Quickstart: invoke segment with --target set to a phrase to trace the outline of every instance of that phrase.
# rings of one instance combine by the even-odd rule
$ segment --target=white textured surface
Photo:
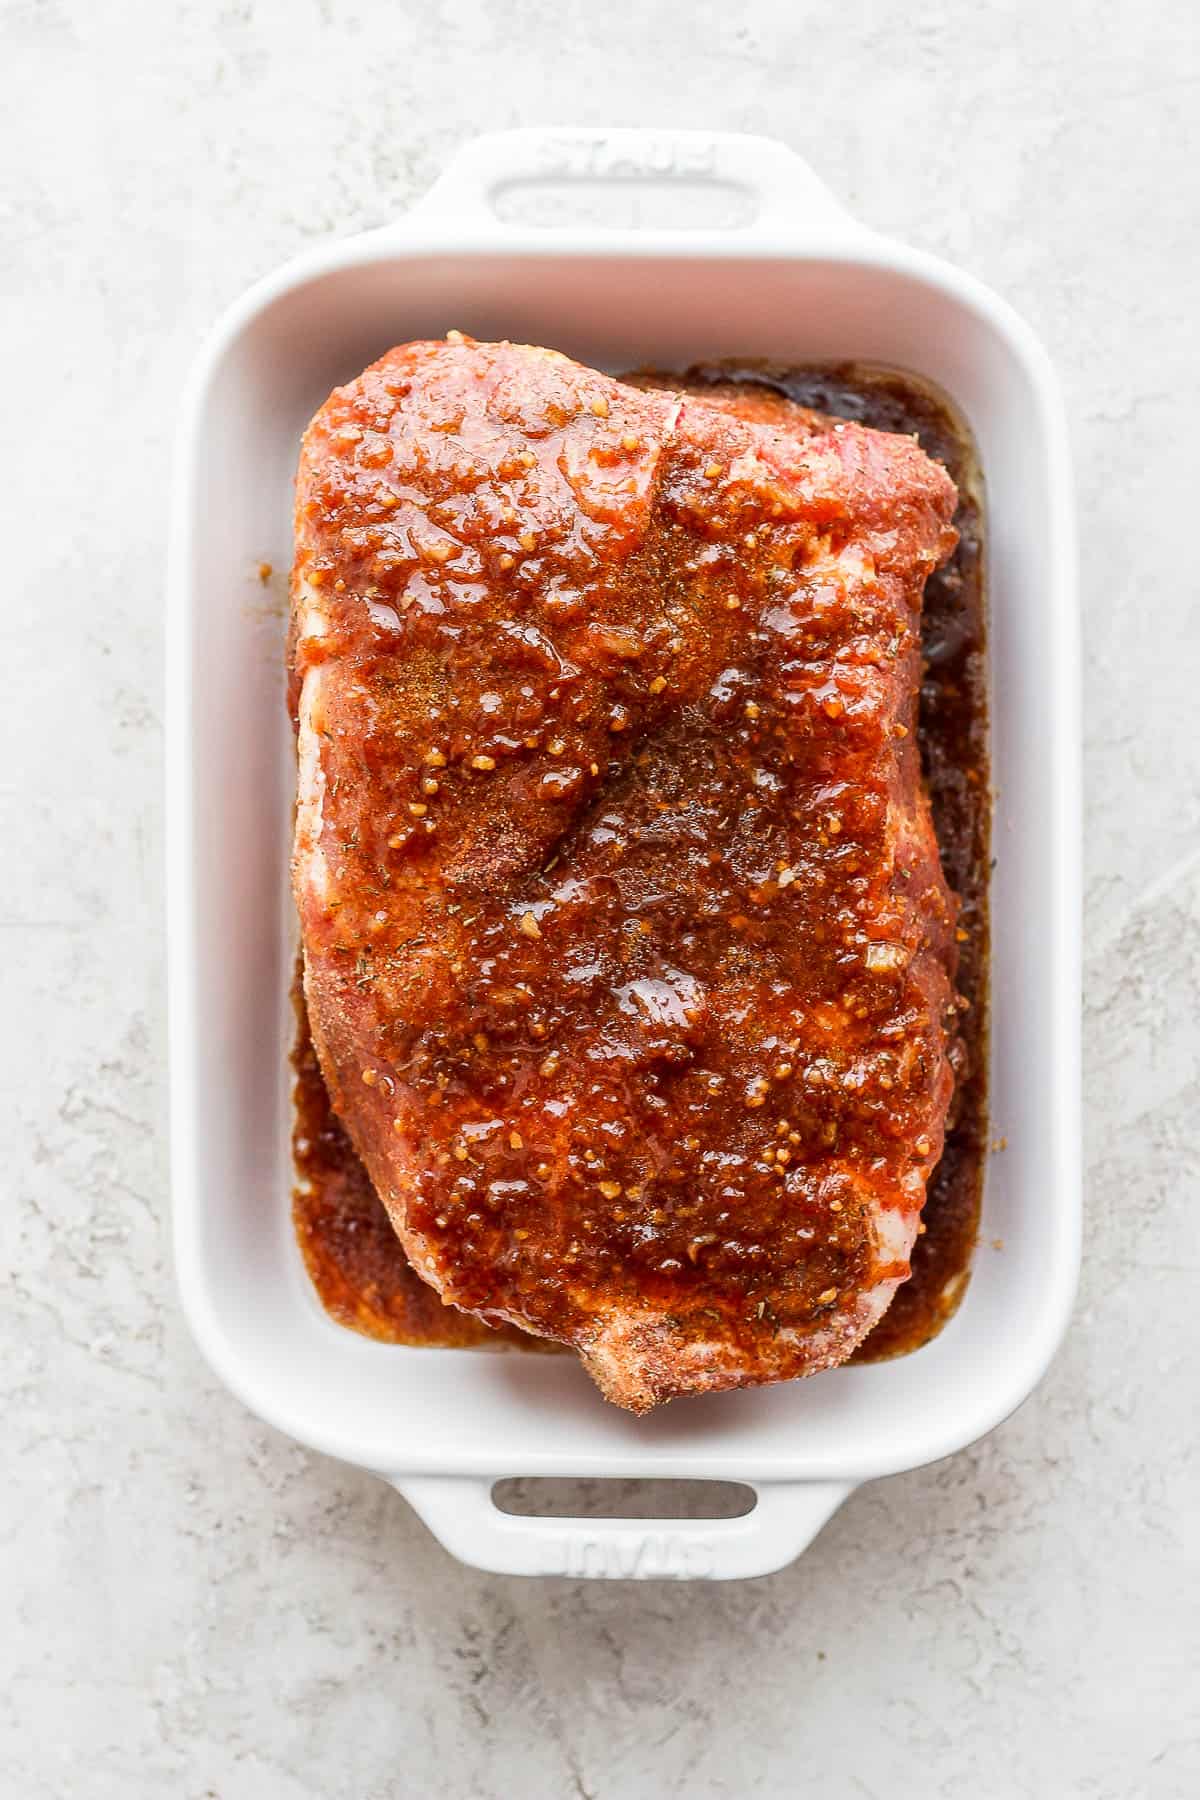
[[[3,359],[8,773],[0,788],[10,881],[4,901],[4,1485],[0,1501],[0,1794],[7,1800],[290,1800],[393,1797],[835,1796],[1182,1800],[1200,1787],[1196,1325],[1200,1012],[1200,617],[1195,570],[1198,213],[1197,32],[1188,1],[818,9],[800,2],[729,7],[666,0],[623,29],[614,10],[529,0],[500,4],[0,0]],[[1014,300],[1046,337],[1068,390],[1082,506],[1088,760],[1087,1055],[1088,1248],[1079,1315],[1052,1375],[1018,1416],[969,1454],[857,1494],[798,1565],[770,1580],[715,1589],[500,1581],[458,1568],[384,1486],[298,1450],[249,1418],[200,1365],[176,1310],[167,1259],[160,844],[161,570],[169,443],[179,385],[201,329],[250,280],[314,237],[383,222],[427,184],[454,143],[479,129],[540,121],[709,125],[763,131],[796,143],[862,218],[965,263]]]

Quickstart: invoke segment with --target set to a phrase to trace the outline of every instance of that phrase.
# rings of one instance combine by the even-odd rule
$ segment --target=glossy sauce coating
[[[926,590],[923,637],[927,666],[920,702],[920,737],[943,863],[963,902],[959,985],[971,1004],[960,1027],[967,1055],[942,1156],[931,1180],[910,1280],[900,1288],[887,1314],[857,1354],[860,1358],[903,1353],[928,1340],[949,1317],[965,1286],[976,1232],[987,1133],[986,1074],[987,871],[990,804],[988,781],[982,515],[972,448],[964,428],[937,400],[909,380],[853,369],[791,369],[754,367],[695,370],[699,380],[741,379],[822,411],[860,419],[880,429],[915,432],[926,449],[945,463],[959,487],[959,545],[946,568],[933,574]],[[326,1308],[342,1322],[393,1342],[445,1346],[484,1341],[542,1348],[542,1341],[505,1329],[496,1331],[442,1303],[412,1271],[378,1197],[329,1104],[298,993],[295,1224],[311,1275]]]
[[[698,965],[703,973],[705,953],[714,959],[719,974],[714,984],[728,986],[731,957],[736,958],[743,944],[756,971],[760,969],[765,957],[768,961],[774,948],[769,927],[755,917],[754,887],[769,884],[772,875],[779,875],[781,861],[786,871],[795,865],[784,857],[770,855],[769,851],[783,845],[761,846],[754,844],[752,831],[737,857],[725,859],[727,866],[706,867],[707,857],[706,845],[719,839],[724,828],[716,819],[706,826],[703,805],[696,802],[706,791],[722,797],[738,794],[752,829],[755,810],[754,775],[762,772],[763,755],[750,753],[763,742],[763,734],[769,727],[760,727],[761,711],[754,713],[760,702],[743,697],[739,688],[747,683],[732,680],[729,706],[726,713],[727,728],[717,740],[709,730],[698,743],[694,732],[686,747],[667,736],[661,750],[662,769],[644,763],[634,772],[631,768],[626,790],[611,782],[611,739],[620,733],[621,723],[612,716],[620,709],[620,666],[627,660],[636,665],[630,672],[631,700],[644,702],[646,693],[661,678],[666,683],[671,666],[669,643],[662,646],[668,653],[648,676],[643,665],[647,651],[645,634],[637,634],[638,654],[630,655],[635,633],[623,645],[614,642],[610,623],[610,640],[599,648],[603,666],[605,704],[609,706],[609,717],[603,721],[609,741],[597,736],[592,722],[593,737],[586,743],[570,745],[575,755],[566,756],[567,744],[560,754],[568,780],[573,769],[580,780],[586,780],[592,762],[603,756],[605,771],[610,777],[611,817],[602,815],[589,821],[590,843],[585,847],[591,864],[590,879],[608,880],[620,888],[630,929],[604,948],[605,963],[603,975],[607,993],[617,997],[618,1012],[623,1011],[622,998],[636,1027],[623,1051],[618,1046],[617,1061],[642,1058],[640,1066],[644,1075],[648,1059],[669,1081],[673,1067],[694,1078],[695,1072],[687,1067],[696,1060],[689,1052],[689,994],[686,990],[686,979],[663,978],[662,926],[670,921],[658,918],[649,932],[641,930],[641,922],[653,910],[656,900],[651,888],[656,861],[654,850],[655,838],[673,854],[680,853],[695,857],[695,876],[711,896],[710,911],[713,922],[711,938],[707,940],[702,926],[698,932],[695,919],[688,919],[687,970],[693,980]],[[337,1149],[338,1129],[326,1123],[313,1130],[314,1116],[319,1115],[320,1103],[309,1066],[307,1078],[302,1064],[300,1093],[302,1110],[308,1110],[297,1131],[302,1141],[298,1157],[307,1191],[301,1190],[297,1199],[297,1217],[310,1266],[324,1295],[346,1321],[404,1341],[440,1342],[448,1323],[455,1341],[474,1340],[482,1329],[447,1311],[435,1300],[433,1314],[422,1296],[429,1292],[407,1269],[399,1245],[384,1223],[377,1201],[372,1212],[365,1176],[356,1174],[348,1152],[339,1160]],[[788,1130],[778,1135],[780,1106],[771,1106],[773,1130],[768,1134],[755,1130],[756,1095],[749,1085],[756,1077],[752,1076],[740,1085],[747,1090],[738,1094],[736,1112],[729,1108],[727,1101],[700,1082],[691,1103],[696,1113],[698,1142],[710,1144],[723,1138],[729,1143],[739,1193],[729,1195],[731,1211],[750,1204],[761,1226],[763,1206],[771,1207],[773,1194],[779,1194],[780,1175],[779,1150],[789,1161],[793,1152],[801,1152],[795,1159],[801,1162],[805,1145],[820,1144],[833,1125],[835,1133],[845,1130],[852,1141],[862,1145],[863,1118],[851,1117],[847,1123],[844,1105],[821,1096],[806,1095],[784,1115]],[[954,798],[960,787],[986,799],[986,782],[979,779],[979,752],[982,747],[982,715],[979,704],[981,695],[973,678],[963,683],[963,651],[968,639],[977,650],[979,614],[976,604],[971,624],[954,648],[941,658],[941,674],[936,661],[930,673],[934,690],[922,694],[923,724],[928,727],[930,716],[940,710],[944,720],[949,719],[956,750],[969,749],[973,760],[974,780],[965,780],[964,769],[958,769],[959,779],[952,774],[953,755],[946,759],[939,775],[937,744],[931,746],[927,728],[924,735],[925,759],[933,777],[935,808],[940,812],[939,825],[955,827]],[[509,913],[502,919],[487,920],[483,940],[477,933],[471,944],[470,955],[479,963],[503,964],[507,968],[513,961],[513,934],[515,930],[516,957],[521,958],[520,939],[526,940],[531,969],[541,973],[525,986],[536,991],[532,1006],[525,1006],[522,1024],[536,1043],[539,1018],[544,1027],[544,1035],[557,1035],[551,1007],[556,986],[586,970],[548,971],[538,949],[542,936],[542,919],[558,905],[569,904],[572,896],[560,895],[552,879],[543,881],[544,891],[531,896],[529,907],[514,919]],[[601,1139],[598,1151],[595,1141],[584,1143],[567,1142],[566,1151],[568,1163],[581,1183],[595,1182],[604,1198],[602,1183],[633,1191],[636,1202],[637,1178],[629,1180],[629,1164],[634,1155],[642,1159],[634,1164],[635,1171],[663,1184],[666,1196],[686,1190],[697,1178],[697,1166],[687,1139],[656,1142],[651,1105],[647,1119],[636,1118],[636,1144],[627,1150],[619,1172],[625,1179],[618,1181],[611,1161],[614,1150],[622,1147]],[[888,388],[873,385],[844,372],[834,377],[827,372],[743,372],[766,390],[789,392],[818,406],[822,411],[839,412],[860,404],[870,423],[900,430],[904,426],[906,397],[903,388],[895,384]],[[728,1246],[696,1241],[702,1235],[689,1227],[686,1201],[679,1205],[672,1199],[669,1205],[656,1209],[666,1215],[653,1223],[659,1227],[646,1234],[656,1257],[663,1262],[685,1268],[684,1257],[694,1268],[702,1257],[705,1262],[728,1255]],[[959,1228],[945,1236],[954,1240],[956,1262],[966,1234],[961,1228],[964,1220],[973,1215],[977,1191],[976,1166],[968,1156],[957,1159],[963,1174],[950,1183],[944,1197],[949,1203],[926,1213],[932,1227],[926,1235],[926,1246],[918,1245],[917,1268],[927,1267],[939,1277],[939,1293],[945,1285],[946,1256],[931,1257],[927,1252],[927,1245],[944,1239],[932,1228],[938,1216],[955,1217]],[[964,540],[966,554],[959,552],[957,572],[953,563],[944,577],[934,576],[927,603],[925,636],[927,651],[931,641],[931,625],[936,630],[939,610],[937,586],[941,582],[943,624],[946,628],[954,607],[964,617],[972,612],[971,595],[965,591],[969,589],[978,602],[977,539],[968,534]],[[827,1243],[824,1255],[808,1258],[813,1292],[797,1296],[801,1304],[810,1307],[819,1297],[818,1284],[836,1285],[854,1279],[853,1258],[856,1250],[851,1233],[844,1252],[839,1252],[836,1236]],[[478,748],[472,743],[465,746],[472,754],[464,759],[460,745],[455,762],[471,765],[476,757],[495,762],[494,751],[511,754],[530,736],[537,736],[538,715],[532,713],[528,720],[496,720],[499,736],[507,740]],[[628,1136],[632,1115],[629,1087],[614,1090],[609,1106],[589,1107],[589,1123],[597,1116],[611,1128],[623,1126]],[[976,846],[966,844],[973,834],[977,839],[981,826],[986,837],[986,814],[977,807],[972,815],[969,804],[964,811],[965,825],[958,832],[959,862],[969,862]],[[854,817],[850,807],[850,845],[835,842],[846,828],[844,804],[838,830],[831,835],[819,828],[814,835],[817,844],[823,835],[831,867],[834,857],[853,858]],[[630,855],[628,841],[620,842],[620,856],[611,858],[611,870],[603,852],[619,833],[638,842],[650,838],[649,851],[641,857]],[[840,999],[846,988],[844,970],[839,964],[836,950],[831,948],[826,979],[829,991]],[[934,1309],[927,1304],[924,1309],[909,1307],[909,1340],[913,1339],[931,1323]],[[774,1058],[767,1081],[774,1081],[776,1070],[786,1067],[789,1050],[786,1040],[766,1047]],[[917,420],[917,429],[923,422],[927,433],[942,426],[936,411],[922,401],[927,417]],[[469,805],[466,810],[467,831],[459,836],[460,869],[464,842],[468,858],[471,847]],[[639,958],[639,937],[655,937],[655,945],[644,947],[658,952],[653,958]],[[954,449],[953,433],[948,434],[945,442],[927,446],[943,456]],[[958,714],[950,700],[949,688],[957,684],[964,698]],[[622,1222],[612,1214],[624,1210],[619,1207],[603,1213],[609,1233]],[[426,819],[427,811],[420,811],[422,800],[414,799],[409,816],[414,822]],[[871,406],[890,408],[896,418],[870,417]],[[586,670],[587,663],[594,660],[595,645],[585,645],[580,661]],[[440,791],[442,763],[434,763],[431,779],[437,784],[433,793]],[[541,772],[540,781],[560,776],[556,757],[552,768]],[[679,1117],[678,1091],[671,1095],[670,1110],[673,1122]],[[514,1174],[517,1181],[524,1179],[524,1159],[517,1158]],[[419,855],[422,843],[416,822],[410,829],[416,840],[414,853]],[[522,985],[520,974],[514,970],[510,988],[516,993]],[[574,846],[569,860],[574,868],[578,867],[580,846]],[[979,727],[975,734],[979,741],[967,744],[969,724]],[[488,954],[486,932],[491,931],[496,955]],[[952,877],[961,888],[964,873],[952,868]],[[365,983],[371,979],[368,967],[355,976]],[[885,1331],[900,1302],[896,1301],[881,1330]],[[968,907],[978,913],[978,896],[973,900],[968,893]],[[878,1117],[869,1130],[882,1129],[886,1121]],[[682,788],[672,795],[671,780],[682,781]],[[449,1068],[442,1068],[447,1077],[446,1092],[454,1078]],[[568,995],[572,1008],[578,1017],[577,996]],[[490,1005],[486,1010],[494,1029],[495,1007]],[[509,1144],[501,1147],[511,1153],[525,1147]],[[908,1347],[896,1341],[894,1333],[889,1349]],[[553,1072],[543,1076],[540,1064],[536,1072],[545,1083]],[[911,1284],[900,1292],[902,1297],[915,1291]],[[763,1153],[775,1146],[776,1156],[767,1158]],[[407,835],[397,848],[405,848],[412,840]],[[536,681],[529,699],[538,700]],[[655,1153],[647,1167],[647,1146]],[[747,1175],[755,1190],[751,1196],[747,1190]],[[963,505],[968,508],[974,505],[968,493]],[[753,1280],[747,1282],[747,1292],[753,1293]],[[613,683],[614,661],[619,680]],[[475,1044],[475,1051],[481,1058],[485,1053]],[[681,804],[687,817],[680,823]],[[652,655],[655,648],[652,637],[648,646]],[[480,918],[477,912],[471,924],[477,926]],[[823,1003],[818,983],[817,1004]],[[772,1215],[773,1227],[780,1222],[777,1215]],[[533,731],[522,731],[520,727],[533,725]],[[767,1136],[766,1144],[757,1143],[760,1136]],[[822,860],[819,847],[815,852],[818,863]],[[636,1230],[639,1221],[634,1218],[630,1226]],[[439,754],[445,754],[435,744],[432,748]],[[470,1147],[463,1161],[471,1160]],[[805,383],[809,384],[811,392],[803,392]],[[677,1271],[669,1268],[664,1273],[674,1275]],[[612,699],[615,685],[617,697],[614,705]],[[977,1006],[973,1017],[978,1017],[981,1010]],[[982,1087],[972,1076],[971,1084]],[[728,1078],[722,1071],[722,1086]],[[789,1078],[784,1074],[779,1079],[784,1083]],[[899,1120],[899,1130],[903,1131],[903,1119]],[[975,939],[977,946],[981,940],[977,932]],[[939,780],[943,790],[939,800]],[[769,853],[763,861],[764,847]],[[964,1117],[960,1108],[960,1127]],[[943,849],[946,854],[946,843],[943,835]],[[480,691],[486,696],[486,684]],[[832,805],[827,796],[824,804]],[[669,815],[664,826],[663,815]],[[386,950],[386,934],[382,944]]]

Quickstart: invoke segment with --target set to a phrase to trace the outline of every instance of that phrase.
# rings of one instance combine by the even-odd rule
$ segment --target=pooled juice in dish
[[[693,388],[736,388],[772,407],[786,401],[885,431],[914,435],[928,455],[943,463],[959,489],[957,549],[926,587],[922,633],[925,670],[920,697],[919,736],[943,870],[962,902],[957,985],[969,1004],[958,1027],[966,1050],[941,1159],[931,1178],[909,1278],[856,1356],[861,1360],[902,1354],[933,1338],[952,1314],[966,1286],[978,1223],[987,1135],[987,893],[990,834],[981,496],[972,445],[948,407],[921,386],[900,376],[857,368],[784,368],[772,365],[714,364],[661,380]],[[446,1305],[415,1275],[366,1174],[329,1104],[297,989],[294,1219],[309,1273],[328,1313],[341,1323],[384,1341],[429,1347],[510,1346],[547,1350],[555,1347],[508,1327],[498,1330]]]

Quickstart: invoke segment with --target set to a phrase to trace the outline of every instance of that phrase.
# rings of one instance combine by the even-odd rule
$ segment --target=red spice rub
[[[952,1088],[954,905],[940,873],[914,738],[922,584],[952,545],[953,484],[911,441],[825,420],[749,422],[707,400],[622,385],[546,351],[458,342],[402,346],[329,401],[306,436],[298,493],[292,641],[302,780],[295,863],[313,1033],[335,1103],[418,1271],[457,1306],[574,1345],[609,1396],[639,1411],[671,1395],[805,1374],[849,1355],[903,1278]]]

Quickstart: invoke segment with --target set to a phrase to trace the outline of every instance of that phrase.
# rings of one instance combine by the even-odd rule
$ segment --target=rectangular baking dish
[[[768,140],[699,133],[524,131],[479,138],[460,153],[426,198],[400,223],[318,249],[253,287],[221,320],[192,377],[180,432],[169,573],[167,786],[173,1181],[177,1272],[186,1314],[211,1365],[253,1411],[299,1441],[390,1479],[455,1556],[488,1570],[580,1576],[732,1577],[765,1574],[796,1556],[855,1485],[950,1454],[984,1434],[1025,1398],[1044,1372],[1068,1321],[1078,1263],[1079,702],[1071,487],[1060,395],[1043,349],[1010,308],[969,276],[857,225],[795,154]],[[358,1337],[327,1319],[309,1288],[290,1226],[288,1002],[295,938],[285,880],[294,776],[283,689],[284,608],[259,581],[260,564],[288,568],[293,471],[301,429],[329,391],[395,343],[449,329],[550,345],[610,371],[732,355],[798,361],[858,359],[929,378],[957,401],[976,437],[988,491],[994,781],[992,1112],[1008,1148],[990,1161],[974,1275],[959,1313],[930,1345],[895,1362],[845,1368],[797,1384],[681,1402],[641,1421],[605,1404],[572,1359],[391,1347]],[[753,1485],[758,1502],[745,1518],[703,1521],[515,1518],[494,1507],[491,1487],[502,1476],[730,1479]]]

